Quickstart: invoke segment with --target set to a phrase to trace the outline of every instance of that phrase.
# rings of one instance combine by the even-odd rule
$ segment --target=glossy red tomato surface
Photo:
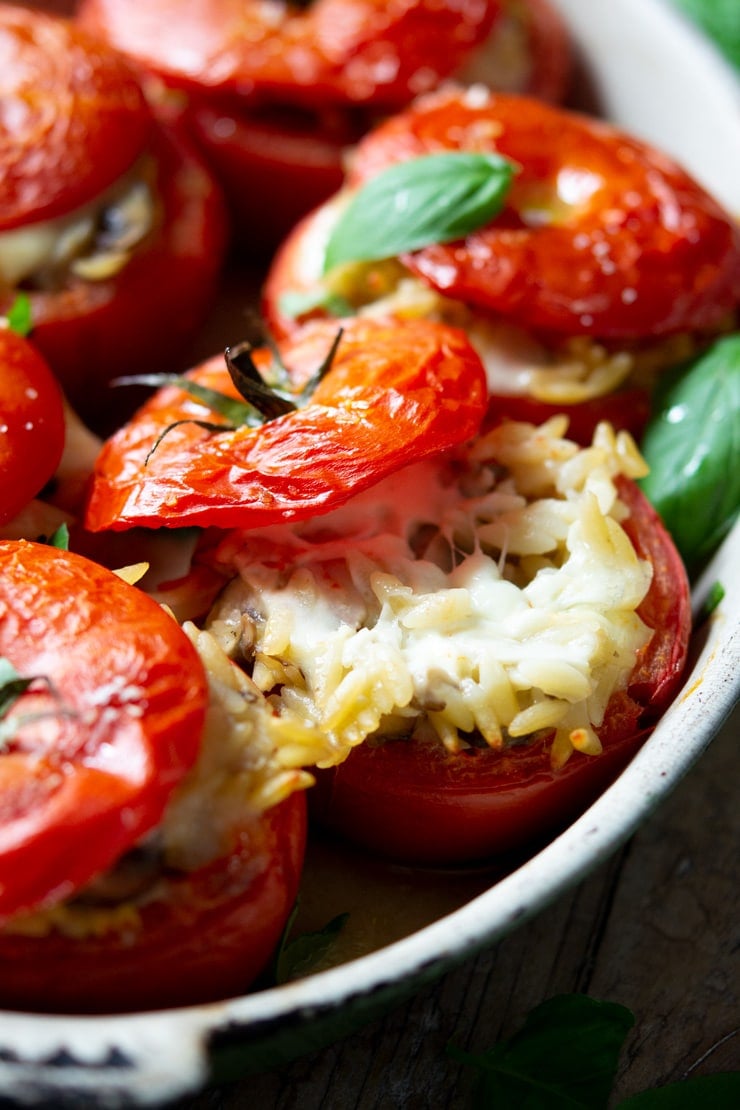
[[[308,6],[266,4],[253,0],[192,0],[185,6],[178,0],[150,0],[145,4],[132,4],[127,0],[83,0],[78,13],[83,25],[99,33],[146,68],[187,89],[233,92],[247,100],[297,105],[303,107],[332,103],[353,104],[370,103],[388,108],[401,105],[450,74],[479,42],[484,41],[498,13],[498,2],[468,0],[316,0]]]
[[[105,445],[96,464],[85,525],[93,531],[109,528],[206,526],[250,528],[324,513],[410,462],[462,441],[476,432],[485,410],[485,380],[480,360],[461,331],[421,321],[402,324],[355,320],[348,322],[329,370],[306,405],[257,427],[229,425],[205,404],[174,385],[159,392]],[[300,386],[324,361],[338,331],[332,323],[320,321],[306,326],[280,353]],[[213,359],[191,374],[192,381],[237,399],[238,395],[222,360]],[[272,357],[269,350],[255,352],[256,363],[264,377]],[[200,425],[214,420],[225,428],[221,431]]]
[[[77,555],[23,540],[0,542],[0,654],[22,678],[34,680],[3,712],[3,729],[8,731],[0,755],[0,921],[67,896],[105,869],[158,823],[169,797],[198,754],[207,696],[206,680],[200,659],[180,627],[157,603],[110,572]]]
[[[420,99],[414,106],[383,124],[360,143],[352,162],[348,185],[355,188],[394,163],[434,152],[463,149],[497,152],[514,162],[518,170],[501,215],[460,242],[432,245],[402,256],[409,269],[438,291],[482,311],[500,314],[531,328],[574,335],[582,334],[621,339],[656,336],[676,331],[719,327],[737,305],[740,286],[740,232],[734,220],[683,170],[662,153],[602,122],[521,97],[449,90]]]
[[[242,994],[264,969],[276,947],[297,894],[305,843],[305,798],[298,793],[260,816],[246,819],[234,848],[225,856],[193,873],[165,873],[159,881],[158,895],[137,909],[138,922],[79,939],[56,932],[40,937],[0,932],[0,1005],[46,1012],[118,1012],[207,1002]]]
[[[31,343],[7,327],[0,327],[0,524],[12,519],[42,488],[53,475],[61,458],[64,442],[64,414],[62,397],[58,384],[47,364]]]
[[[356,747],[343,764],[322,773],[313,801],[316,816],[325,826],[372,850],[398,860],[428,863],[457,863],[504,853],[561,828],[586,808],[621,771],[647,737],[652,726],[676,694],[686,659],[690,626],[689,592],[683,565],[657,515],[634,484],[622,480],[619,493],[631,512],[624,526],[639,555],[650,560],[654,569],[653,584],[637,612],[655,632],[635,666],[626,690],[613,694],[602,727],[597,729],[604,751],[592,757],[575,752],[560,770],[552,770],[548,738],[498,751],[476,747],[451,755],[440,744],[428,745],[401,740]]]
[[[0,101],[3,105],[3,127],[0,134],[0,232],[66,214],[97,196],[129,169],[146,144],[152,123],[140,86],[128,62],[84,31],[52,16],[11,5],[0,6]]]

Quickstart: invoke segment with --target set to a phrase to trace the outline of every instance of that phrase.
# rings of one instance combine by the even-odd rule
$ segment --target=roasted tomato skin
[[[666,156],[605,123],[528,98],[500,94],[476,95],[453,89],[420,98],[413,107],[381,125],[358,145],[348,177],[349,187],[358,186],[393,163],[442,150],[469,149],[497,151],[519,167],[504,210],[492,223],[470,234],[464,242],[433,245],[403,256],[406,266],[440,292],[483,311],[501,314],[532,329],[616,339],[658,336],[682,330],[719,328],[737,305],[740,288],[740,231],[734,221],[686,172]]]
[[[78,939],[55,932],[39,937],[0,931],[0,1004],[10,1008],[47,1012],[101,1013],[160,1008],[218,1000],[241,994],[265,968],[276,946],[297,894],[304,851],[306,830],[305,797],[296,793],[277,806],[246,822],[231,853],[193,873],[169,873],[164,880],[164,895],[138,908],[139,924]]]
[[[500,11],[498,2],[404,0],[317,0],[304,11],[291,6],[284,9],[247,0],[192,0],[184,10],[181,0],[151,0],[145,5],[132,5],[126,0],[82,0],[78,17],[82,24],[110,40],[122,53],[135,58],[143,67],[190,91],[238,92],[246,102],[294,104],[298,106],[372,104],[388,110],[407,103],[411,97],[450,75],[487,35]]]
[[[205,317],[215,295],[226,245],[227,220],[222,192],[188,141],[174,129],[159,129],[153,137],[151,150],[156,159],[158,200],[161,207],[161,224],[114,277],[94,282],[72,277],[60,291],[30,291],[34,343],[48,360],[73,405],[90,426],[107,431],[129,411],[126,394],[108,387],[114,377],[180,365],[187,341]],[[7,309],[11,296],[0,307]]]
[[[6,4],[0,10],[0,44],[3,60],[0,95],[10,109],[4,115],[0,149],[0,232],[63,215],[95,198],[130,168],[147,141],[153,122],[134,71],[124,59],[84,31],[54,17]]]
[[[632,513],[623,525],[638,553],[653,563],[655,577],[638,613],[655,631],[632,673],[627,689],[613,694],[599,735],[604,749],[598,757],[574,753],[561,770],[551,769],[548,739],[509,748],[502,753],[478,747],[452,755],[439,745],[429,746],[403,740],[392,740],[373,747],[366,743],[354,749],[344,763],[321,773],[311,799],[313,816],[324,826],[373,851],[393,859],[426,864],[449,864],[490,857],[513,851],[565,827],[612,782],[646,740],[657,719],[676,694],[687,655],[690,626],[689,590],[683,565],[658,516],[634,484],[621,479],[620,494]]]
[[[14,734],[5,742],[0,759],[0,923],[72,893],[106,868],[158,823],[171,794],[197,758],[207,702],[207,684],[200,659],[180,627],[156,602],[109,571],[77,555],[25,540],[0,542],[0,653],[22,677],[36,679],[5,714],[4,721],[15,718]]]
[[[179,388],[169,387],[154,396],[104,447],[97,461],[85,523],[91,531],[145,527],[254,527],[321,514],[408,463],[468,438],[477,431],[485,409],[485,382],[482,364],[461,331],[421,321],[405,325],[356,320],[347,323],[330,369],[305,406],[255,428],[244,425],[213,433],[196,422],[214,420],[212,411]],[[280,352],[300,386],[322,362],[336,337],[337,327],[326,321],[308,325]],[[221,359],[213,359],[192,373],[196,382],[216,391],[238,397]],[[264,369],[272,354],[266,350],[255,352],[256,365]]]
[[[0,287],[0,312],[7,311],[21,286],[31,300],[33,337],[80,414],[96,428],[107,427],[106,406],[119,422],[128,398],[110,399],[109,380],[121,374],[146,371],[148,364],[179,366],[184,344],[199,326],[211,304],[225,251],[227,230],[225,204],[221,191],[181,125],[156,123],[134,69],[107,44],[63,19],[5,5],[0,13],[0,43],[5,61],[0,83],[8,123],[0,140],[0,237],[25,235],[43,243],[56,231],[47,221],[62,220],[61,230],[32,273],[17,278],[12,265]],[[151,187],[151,226],[138,241],[116,240],[116,215],[101,215],[114,196],[106,192],[129,175],[148,181]],[[101,242],[98,276],[75,274],[73,260],[54,258],[60,235],[73,242],[66,220],[81,239],[92,236],[88,251]],[[18,246],[10,244],[11,260]]]
[[[0,329],[0,525],[12,519],[41,489],[53,475],[61,458],[64,442],[64,413],[62,396],[58,384],[46,362],[31,343],[6,326]]]

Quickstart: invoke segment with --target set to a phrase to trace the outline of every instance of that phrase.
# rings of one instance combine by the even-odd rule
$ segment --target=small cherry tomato
[[[402,324],[352,320],[340,337],[330,368],[305,404],[256,426],[233,426],[216,417],[210,404],[173,385],[161,391],[104,446],[96,466],[86,518],[89,530],[185,526],[254,527],[326,512],[404,465],[468,438],[477,430],[486,407],[483,366],[462,332],[423,321]],[[326,358],[337,337],[337,329],[326,322],[307,325],[280,353],[299,388]],[[221,359],[213,359],[189,375],[189,381],[235,399],[240,398]],[[264,350],[254,353],[255,373],[268,380],[271,352]],[[281,391],[299,402],[301,394]]]
[[[458,149],[495,152],[511,160],[519,168],[501,215],[460,242],[432,245],[402,256],[405,266],[438,291],[481,311],[501,314],[528,327],[573,335],[582,334],[621,339],[656,336],[681,330],[718,328],[737,305],[740,286],[740,232],[736,224],[686,172],[664,155],[607,124],[527,98],[483,93],[480,89],[468,92],[449,90],[422,98],[409,110],[392,118],[360,143],[352,162],[348,185],[355,188],[394,163],[427,154]]]
[[[595,757],[576,753],[557,771],[551,767],[548,737],[498,751],[474,747],[451,755],[438,743],[391,740],[372,747],[366,742],[353,750],[343,764],[322,773],[312,799],[316,819],[344,836],[391,858],[426,863],[460,862],[508,852],[562,828],[589,805],[620,772],[649,735],[652,726],[676,694],[687,654],[690,625],[689,589],[681,560],[657,515],[634,484],[622,478],[618,491],[631,513],[623,525],[639,555],[653,563],[653,582],[637,613],[655,632],[636,664],[626,689],[612,695],[599,735],[604,751]]]
[[[176,365],[186,341],[197,328],[211,302],[225,248],[225,212],[222,194],[190,143],[177,128],[156,124],[132,68],[106,44],[68,22],[44,14],[7,6],[0,11],[0,47],[5,63],[0,81],[5,118],[10,122],[0,141],[0,163],[4,169],[0,191],[0,311],[6,311],[20,288],[28,294],[32,308],[33,338],[59,378],[72,403],[88,422],[105,423],[98,412],[111,378],[166,356]]]
[[[64,444],[64,410],[60,389],[46,362],[30,343],[6,326],[0,329],[0,525],[12,519],[42,488],[53,475],[61,458]]]
[[[147,596],[95,564],[72,553],[25,541],[0,542],[0,654],[23,679],[34,679],[4,715],[4,727],[11,716],[15,726],[0,755],[2,818],[0,833],[0,921],[73,892],[105,868],[159,821],[168,797],[197,757],[207,695],[204,670],[192,645],[174,620]]]

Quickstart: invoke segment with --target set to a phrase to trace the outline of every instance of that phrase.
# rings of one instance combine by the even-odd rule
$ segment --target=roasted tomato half
[[[0,192],[0,310],[6,310],[20,289],[31,297],[34,341],[49,361],[73,403],[88,421],[98,420],[110,379],[135,367],[178,361],[184,342],[199,325],[210,303],[225,248],[225,218],[222,194],[195,151],[178,131],[155,123],[133,71],[109,46],[59,18],[5,5],[0,10],[0,47],[5,61],[0,82],[6,125],[0,144],[3,171]]]
[[[3,669],[0,843],[0,1003],[11,1007],[52,1011],[106,1011],[196,1002],[242,991],[267,962],[294,901],[303,851],[305,816],[302,797],[286,798],[270,809],[256,805],[247,787],[249,761],[219,700],[223,682],[202,650],[157,603],[110,572],[77,555],[31,542],[0,542],[0,653]],[[225,658],[219,665],[229,690],[234,668]],[[219,794],[219,807],[207,791]]]
[[[474,742],[453,754],[439,743],[398,739],[360,745],[339,765],[322,772],[312,798],[316,818],[327,827],[376,852],[398,860],[428,863],[456,863],[500,855],[563,829],[617,777],[645,741],[655,723],[676,694],[686,659],[690,622],[689,592],[683,564],[659,518],[634,483],[621,479],[618,492],[631,513],[623,525],[637,553],[653,566],[650,589],[636,612],[653,632],[625,687],[616,691],[609,700],[602,724],[596,729],[602,749],[596,756],[575,752],[562,767],[552,766],[552,733],[498,751]]]
[[[85,523],[91,531],[145,527],[252,527],[324,513],[396,469],[475,434],[486,408],[483,366],[462,331],[421,321],[404,324],[352,320],[342,332],[326,321],[310,324],[280,349],[279,361],[268,348],[253,352],[245,344],[226,352],[226,359],[213,359],[161,391],[106,443],[96,464]]]
[[[164,0],[136,6],[121,0],[83,0],[78,17],[84,25],[104,36],[156,78],[150,90],[161,111],[181,111],[225,186],[235,217],[250,248],[273,248],[300,217],[335,191],[341,183],[346,153],[382,115],[407,105],[413,97],[449,78],[503,85],[558,99],[562,94],[570,65],[566,31],[554,11],[541,0],[472,3],[380,2],[376,0],[323,0],[304,6],[210,0],[184,5]]]
[[[6,326],[0,328],[0,525],[12,519],[42,488],[53,475],[62,456],[65,429],[63,400],[58,384],[46,362],[29,342]]]

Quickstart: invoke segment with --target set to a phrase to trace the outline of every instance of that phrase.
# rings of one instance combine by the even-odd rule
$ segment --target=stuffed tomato
[[[160,391],[101,452],[86,518],[95,530],[198,523],[204,530],[196,558],[222,585],[204,625],[268,700],[280,722],[310,739],[321,775],[315,794],[317,816],[340,833],[398,858],[429,862],[479,858],[517,846],[572,818],[629,760],[675,693],[686,656],[689,627],[688,587],[682,565],[668,535],[633,483],[646,470],[630,436],[601,424],[587,449],[563,437],[568,421],[562,415],[541,426],[507,421],[476,437],[486,404],[483,368],[463,334],[442,324],[351,320],[338,341],[327,322],[308,325],[278,353],[293,390],[268,388],[267,352],[232,351],[227,368],[211,364]],[[236,383],[273,418],[233,427],[217,406],[237,401]],[[300,396],[322,357],[323,379],[303,408],[280,412],[276,402]]]
[[[562,827],[587,806],[630,760],[676,692],[686,657],[690,619],[687,581],[672,541],[632,481],[644,468],[629,439],[601,425],[589,449],[562,438],[564,417],[539,427],[508,421],[477,441],[407,467],[327,515],[270,528],[232,532],[209,549],[209,559],[225,576],[237,574],[208,617],[209,629],[247,668],[281,714],[310,723],[329,746],[312,796],[314,817],[337,834],[397,860],[439,864],[485,858],[520,847]]]
[[[606,418],[639,433],[648,414],[648,395],[655,376],[734,323],[740,288],[740,233],[735,223],[687,173],[661,153],[603,123],[526,98],[492,94],[480,87],[466,90],[452,88],[424,97],[366,137],[354,154],[343,191],[296,228],[276,256],[265,286],[264,309],[273,330],[282,335],[308,316],[353,313],[432,317],[466,328],[485,360],[496,413],[511,403],[513,416],[538,418],[563,410],[582,426],[586,443],[599,419]],[[537,403],[528,415],[524,400]]]
[[[167,359],[176,363],[186,340],[200,324],[211,302],[225,247],[225,213],[221,192],[198,154],[177,128],[156,124],[132,68],[107,45],[62,19],[4,4],[0,8],[0,49],[5,60],[1,79],[5,126],[0,153],[3,169],[0,193],[0,310],[7,310],[20,290],[30,298],[34,342],[46,356],[72,402],[90,422],[100,422],[110,379],[134,366],[142,369]]]
[[[562,96],[569,69],[568,39],[560,19],[545,0],[470,3],[378,2],[374,0],[319,0],[307,5],[204,0],[186,5],[159,0],[141,6],[118,0],[83,0],[78,20],[109,40],[157,79],[151,94],[163,111],[181,111],[223,183],[248,246],[272,249],[300,217],[340,188],[344,155],[380,116],[404,106],[415,96],[449,77],[469,75],[496,85],[499,74],[504,83],[554,98]]]
[[[273,715],[250,682],[223,655],[206,633],[184,632],[164,609],[118,576],[79,556],[35,543],[0,541],[0,653],[3,669],[0,854],[0,1002],[7,1007],[44,1011],[105,1012],[183,1004],[240,994],[268,962],[296,897],[305,836],[304,773],[279,758]]]

